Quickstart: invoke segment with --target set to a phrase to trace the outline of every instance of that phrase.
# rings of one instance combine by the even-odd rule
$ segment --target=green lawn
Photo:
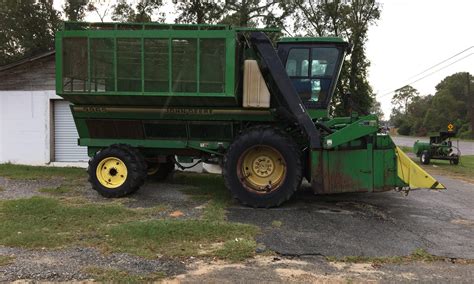
[[[443,175],[447,175],[469,181],[474,183],[474,155],[466,155],[462,156],[458,165],[450,165],[449,161],[439,160],[431,160],[429,165],[422,165],[419,160],[419,158],[414,159],[416,162],[431,173]]]
[[[429,165],[425,165],[421,164],[419,157],[411,156],[414,161],[421,166],[430,173],[435,174],[452,176],[458,178],[468,181],[474,182],[474,155],[462,155],[458,165],[450,165],[449,161],[441,160],[431,160]],[[406,153],[413,153],[413,147],[401,146],[399,147]]]
[[[61,167],[39,166],[18,165],[14,164],[6,163],[4,164],[0,164],[0,176],[12,179],[23,180],[27,180],[50,179],[56,177],[61,177],[69,179],[77,179],[86,178],[86,169],[82,168],[70,167]]]
[[[186,187],[185,193],[206,204],[202,216],[194,219],[184,219],[174,218],[156,219],[157,211],[165,211],[168,207],[158,204],[156,208],[142,209],[130,209],[119,203],[107,204],[88,203],[76,198],[63,199],[60,195],[71,191],[68,187],[43,188],[38,191],[53,194],[52,197],[34,197],[26,199],[8,200],[0,201],[0,245],[15,247],[40,248],[58,248],[72,246],[87,246],[96,247],[104,251],[125,252],[151,258],[161,255],[167,257],[208,256],[237,261],[253,256],[255,251],[256,244],[254,239],[259,230],[254,226],[226,221],[225,208],[231,201],[230,195],[225,187],[221,176],[189,173],[177,173],[170,183],[189,185],[196,187]],[[66,168],[53,168],[51,172],[45,171],[45,167],[29,167],[13,165],[1,165],[6,171],[2,171],[0,175],[16,178],[27,175],[28,179],[47,178],[55,176],[78,178],[86,174],[81,170]]]

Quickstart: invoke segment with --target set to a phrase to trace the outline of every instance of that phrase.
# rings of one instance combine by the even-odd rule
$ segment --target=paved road
[[[429,138],[425,137],[420,137],[398,136],[391,136],[395,143],[400,146],[408,146],[412,147],[415,141],[417,140],[429,142]],[[468,141],[459,141],[459,147],[462,155],[474,155],[474,142]],[[457,147],[457,143],[456,140],[453,140],[453,145]]]
[[[396,192],[390,192],[370,194],[346,194],[322,196],[314,196],[307,185],[289,202],[281,208],[269,209],[254,209],[238,206],[230,207],[228,218],[233,221],[255,224],[261,227],[263,232],[257,240],[270,249],[284,255],[361,256],[389,256],[408,255],[416,249],[421,248],[432,254],[446,257],[474,259],[474,185],[449,178],[438,176],[439,180],[448,186],[449,190],[441,191],[418,190],[412,192],[406,197]],[[282,225],[279,229],[272,225],[272,221],[281,221]]]

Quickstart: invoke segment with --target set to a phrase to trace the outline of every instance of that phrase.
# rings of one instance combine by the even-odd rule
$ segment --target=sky
[[[421,95],[435,94],[435,86],[445,77],[458,72],[469,72],[474,74],[474,0],[377,0],[382,6],[381,18],[375,26],[370,26],[366,54],[371,63],[369,70],[369,81],[381,104],[386,119],[388,119],[392,108],[391,101],[393,91],[409,83],[419,91]],[[470,47],[471,49],[448,61],[420,75],[421,72]],[[169,6],[164,8],[168,16],[168,22],[173,22],[175,15]],[[61,10],[64,0],[55,0],[54,4],[57,9]],[[98,16],[91,15],[86,20],[91,21],[99,21]],[[94,0],[103,3],[108,0]],[[419,79],[419,82],[411,83]],[[453,64],[446,68],[448,64]]]
[[[451,0],[447,1],[435,0],[386,0],[379,1],[382,5],[382,14],[377,26],[372,26],[369,31],[369,39],[366,49],[366,54],[371,63],[369,71],[369,81],[377,95],[377,99],[381,102],[385,117],[388,118],[392,107],[390,101],[393,94],[392,91],[440,69],[454,62],[454,64],[411,85],[420,91],[420,95],[435,94],[435,86],[447,76],[459,72],[469,72],[474,76],[474,0]],[[470,47],[471,49],[441,65],[419,76],[414,76],[434,65]],[[469,56],[464,59],[460,60],[464,56]]]

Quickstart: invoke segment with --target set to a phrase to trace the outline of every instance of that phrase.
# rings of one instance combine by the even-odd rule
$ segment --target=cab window
[[[308,75],[309,51],[308,49],[291,49],[289,53],[289,54],[286,65],[287,74],[290,76],[303,76],[307,77]]]
[[[290,49],[286,64],[286,69],[287,73],[291,79],[295,88],[303,102],[316,102],[324,100],[329,91],[329,90],[337,62],[338,56],[338,50],[333,47],[315,47],[313,48],[296,48]]]

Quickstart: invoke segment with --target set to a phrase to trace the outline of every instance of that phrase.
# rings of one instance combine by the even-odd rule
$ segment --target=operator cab
[[[311,109],[326,109],[330,102],[335,89],[345,53],[348,48],[348,44],[339,38],[283,38],[277,43],[278,54],[294,87],[306,108]]]

